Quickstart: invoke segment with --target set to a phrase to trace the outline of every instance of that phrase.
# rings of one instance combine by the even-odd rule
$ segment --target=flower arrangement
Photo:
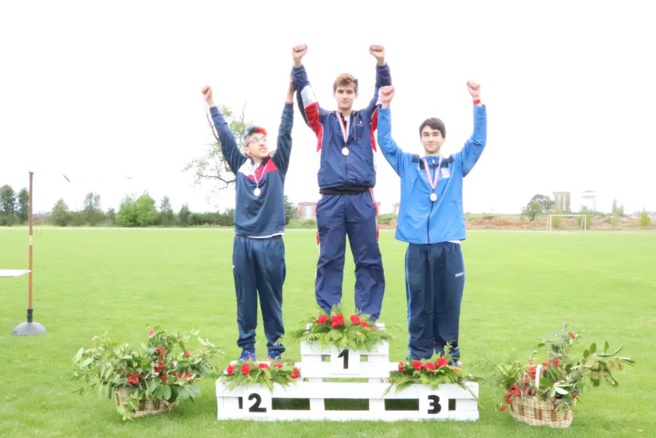
[[[276,361],[268,362],[259,362],[251,360],[240,360],[230,363],[223,373],[219,378],[225,383],[227,389],[233,389],[241,385],[256,384],[260,384],[266,386],[269,390],[273,390],[273,385],[277,383],[284,386],[295,383],[300,376],[300,370],[292,363],[284,363]]]
[[[381,342],[390,340],[392,336],[385,330],[381,330],[377,324],[370,322],[369,315],[356,312],[347,317],[339,305],[334,305],[329,314],[322,310],[318,317],[311,317],[305,321],[305,328],[291,333],[291,337],[309,342],[316,341],[323,348],[334,346],[340,349],[349,349],[361,351],[370,351]]]
[[[430,386],[433,389],[437,389],[440,384],[451,383],[455,383],[471,392],[471,390],[464,384],[464,380],[473,381],[477,380],[473,375],[464,372],[460,366],[453,365],[454,362],[449,353],[449,346],[447,345],[444,356],[438,357],[435,361],[429,360],[408,360],[399,362],[397,370],[391,371],[388,380],[390,386],[386,393],[394,387],[399,391],[413,384],[421,384]]]
[[[499,405],[499,410],[504,411],[510,406],[511,413],[517,420],[539,425],[550,425],[554,427],[567,427],[571,421],[571,410],[584,392],[590,387],[596,387],[605,382],[614,387],[619,385],[612,373],[617,370],[623,369],[626,364],[635,364],[631,358],[617,356],[623,347],[618,348],[611,352],[609,344],[605,342],[603,351],[598,351],[594,342],[577,357],[571,351],[582,335],[569,331],[565,322],[561,330],[553,332],[553,338],[542,341],[535,346],[525,365],[518,361],[497,365],[499,376],[497,382],[505,390],[504,403]],[[552,411],[545,416],[545,421],[530,420],[526,422],[518,413],[519,402],[529,399],[533,400],[536,407],[540,401]],[[567,420],[561,425],[552,425],[546,417],[557,417]],[[537,356],[542,351],[542,358]]]
[[[197,331],[192,331],[189,335],[183,336],[177,333],[171,334],[156,327],[149,331],[147,342],[138,348],[115,342],[105,334],[93,338],[93,348],[80,348],[73,360],[75,369],[72,378],[84,380],[89,386],[80,388],[77,392],[82,393],[89,389],[97,389],[99,393],[109,398],[115,397],[117,410],[125,419],[169,409],[183,399],[192,399],[201,393],[195,383],[200,377],[216,373],[216,368],[208,361],[219,352],[212,343],[199,337]],[[202,346],[194,353],[188,350],[187,345],[193,337]],[[156,407],[154,411],[151,407],[153,401]]]

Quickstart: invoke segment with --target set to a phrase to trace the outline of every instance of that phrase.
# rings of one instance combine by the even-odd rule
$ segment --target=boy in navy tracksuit
[[[321,195],[316,212],[318,231],[319,253],[315,283],[316,300],[320,307],[328,313],[334,305],[341,303],[344,261],[347,234],[355,263],[355,309],[369,316],[373,322],[380,316],[385,285],[381,254],[378,245],[377,206],[373,197],[373,190],[376,180],[374,161],[376,146],[374,135],[377,123],[377,101],[378,89],[382,86],[391,84],[391,74],[384,58],[384,47],[371,45],[369,52],[377,59],[375,94],[368,106],[358,111],[351,109],[358,94],[358,80],[346,72],[337,78],[333,86],[333,94],[338,106],[338,111],[328,111],[320,107],[311,88],[302,60],[307,51],[307,45],[299,45],[292,49],[294,64],[292,74],[301,112],[307,124],[317,135],[317,151],[320,156],[320,167],[318,173],[318,181]]]
[[[258,292],[261,306],[269,359],[280,359],[285,348],[279,339],[284,335],[282,312],[282,290],[286,272],[284,243],[282,239],[285,224],[284,181],[288,168],[292,143],[291,134],[293,122],[293,82],[290,83],[278,133],[277,150],[270,157],[265,129],[255,126],[247,128],[244,139],[244,153],[240,151],[230,128],[213,101],[212,90],[208,85],[201,90],[209,107],[214,126],[221,142],[221,149],[226,161],[236,178],[235,236],[233,246],[233,273],[237,298],[238,346],[242,348],[240,359],[256,359],[255,344]]]
[[[408,308],[409,357],[413,359],[428,359],[435,353],[442,356],[448,343],[451,347],[451,357],[456,363],[460,357],[458,342],[460,310],[465,281],[465,271],[460,242],[466,238],[462,199],[463,178],[469,173],[479,158],[486,144],[486,108],[480,102],[480,85],[469,81],[466,86],[474,102],[474,132],[460,152],[445,158],[440,152],[445,136],[445,126],[439,118],[429,118],[420,125],[420,138],[425,151],[425,157],[404,152],[396,145],[391,135],[391,118],[389,106],[394,94],[394,87],[381,88],[381,105],[378,132],[378,142],[384,155],[401,179],[401,198],[395,239],[409,243],[406,253],[405,267]]]

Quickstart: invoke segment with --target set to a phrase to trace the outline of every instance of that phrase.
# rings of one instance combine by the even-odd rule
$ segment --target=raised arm
[[[474,115],[473,132],[471,136],[466,142],[461,152],[463,165],[463,176],[466,176],[479,159],[486,144],[487,136],[487,121],[486,108],[481,101],[481,88],[479,84],[469,80],[466,85],[468,92],[473,100],[474,108]]]
[[[391,79],[391,75],[389,67],[386,63],[385,58],[385,48],[381,45],[371,45],[369,48],[369,53],[376,58],[377,63],[376,66],[376,78],[374,95],[368,107],[371,112],[373,117],[375,118],[375,106],[380,103],[378,99],[379,97],[379,91],[381,87],[387,86],[392,84]]]
[[[391,114],[390,105],[395,93],[394,86],[385,86],[380,89],[380,98],[381,106],[379,114],[379,121],[377,135],[378,144],[386,159],[396,172],[400,176],[403,169],[403,159],[404,153],[397,145],[393,139],[391,133]]]
[[[272,158],[281,171],[286,174],[289,165],[292,143],[292,139],[291,135],[293,124],[293,103],[294,85],[293,80],[290,76],[288,87],[287,94],[279,128],[276,151]]]
[[[204,98],[209,108],[215,129],[220,140],[222,153],[233,173],[236,173],[239,168],[246,158],[240,151],[235,139],[232,131],[223,116],[220,112],[213,99],[213,90],[208,84],[201,89]]]

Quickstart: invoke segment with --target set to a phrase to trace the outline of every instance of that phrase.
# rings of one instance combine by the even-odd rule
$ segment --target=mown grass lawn
[[[653,380],[656,358],[651,343],[656,325],[656,233],[593,232],[577,233],[471,231],[463,245],[467,276],[461,323],[461,348],[465,370],[481,377],[479,406],[480,418],[478,422],[291,422],[217,421],[213,378],[201,382],[202,395],[193,402],[185,402],[170,413],[123,423],[110,400],[74,393],[80,382],[71,380],[73,356],[80,347],[90,346],[92,336],[106,332],[114,339],[137,344],[144,339],[150,326],[158,325],[170,331],[188,332],[194,327],[226,353],[216,360],[221,368],[238,355],[231,259],[233,230],[229,229],[149,229],[57,228],[34,228],[34,320],[44,325],[48,332],[35,336],[11,336],[11,330],[26,319],[28,277],[0,278],[0,356],[4,365],[0,377],[0,436],[320,436],[548,436],[656,436]],[[637,361],[636,366],[618,374],[619,388],[600,387],[590,390],[576,408],[572,427],[561,431],[517,424],[509,415],[496,412],[496,403],[502,400],[501,390],[494,386],[494,364],[509,359],[524,359],[536,342],[565,322],[585,336],[581,343],[609,341],[612,346],[624,345],[624,353]],[[284,317],[288,331],[316,312],[313,288],[317,250],[314,230],[289,230],[285,237],[288,273],[284,293]],[[406,315],[403,262],[406,245],[393,239],[393,230],[380,233],[387,285],[381,319],[396,336],[390,347],[390,362],[406,357]],[[27,269],[27,228],[0,228],[0,268]],[[344,308],[353,310],[353,264],[349,257],[344,282]],[[289,342],[285,360],[300,361],[299,346]],[[266,356],[264,336],[259,326],[257,354]]]

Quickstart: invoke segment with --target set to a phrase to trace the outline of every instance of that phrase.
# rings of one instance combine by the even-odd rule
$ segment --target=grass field
[[[656,353],[650,348],[656,325],[656,233],[593,232],[577,233],[471,231],[463,244],[467,273],[467,280],[461,320],[461,351],[465,370],[481,377],[479,406],[480,418],[478,422],[356,422],[352,423],[217,421],[213,378],[201,382],[202,395],[193,402],[185,402],[170,413],[123,423],[110,400],[73,393],[81,382],[71,380],[73,356],[80,347],[90,346],[92,336],[107,331],[113,339],[137,344],[145,338],[149,326],[159,325],[167,330],[186,332],[196,328],[226,353],[216,360],[221,369],[237,356],[234,294],[231,269],[232,229],[94,229],[37,227],[34,231],[34,320],[45,326],[48,332],[35,336],[11,336],[11,330],[26,319],[28,277],[0,278],[0,357],[5,365],[0,376],[0,437],[61,436],[285,436],[464,436],[481,437],[656,436],[656,399],[654,388]],[[537,341],[559,328],[564,320],[585,336],[585,343],[609,341],[612,346],[624,345],[624,353],[637,361],[636,365],[618,374],[619,388],[600,387],[589,390],[575,410],[573,426],[562,431],[517,424],[508,414],[496,412],[495,404],[503,399],[501,390],[494,386],[494,364],[509,359],[524,359]],[[317,249],[313,230],[290,230],[285,237],[288,273],[284,293],[284,318],[288,331],[299,327],[302,320],[316,313],[313,286]],[[380,234],[387,286],[381,319],[396,336],[390,347],[390,361],[402,360],[406,354],[406,333],[403,261],[406,245],[393,239],[393,230]],[[0,269],[27,269],[27,228],[0,228]],[[353,310],[353,264],[349,258],[344,283],[344,308]],[[289,343],[285,360],[300,361],[299,346]],[[267,355],[260,323],[257,354]]]

